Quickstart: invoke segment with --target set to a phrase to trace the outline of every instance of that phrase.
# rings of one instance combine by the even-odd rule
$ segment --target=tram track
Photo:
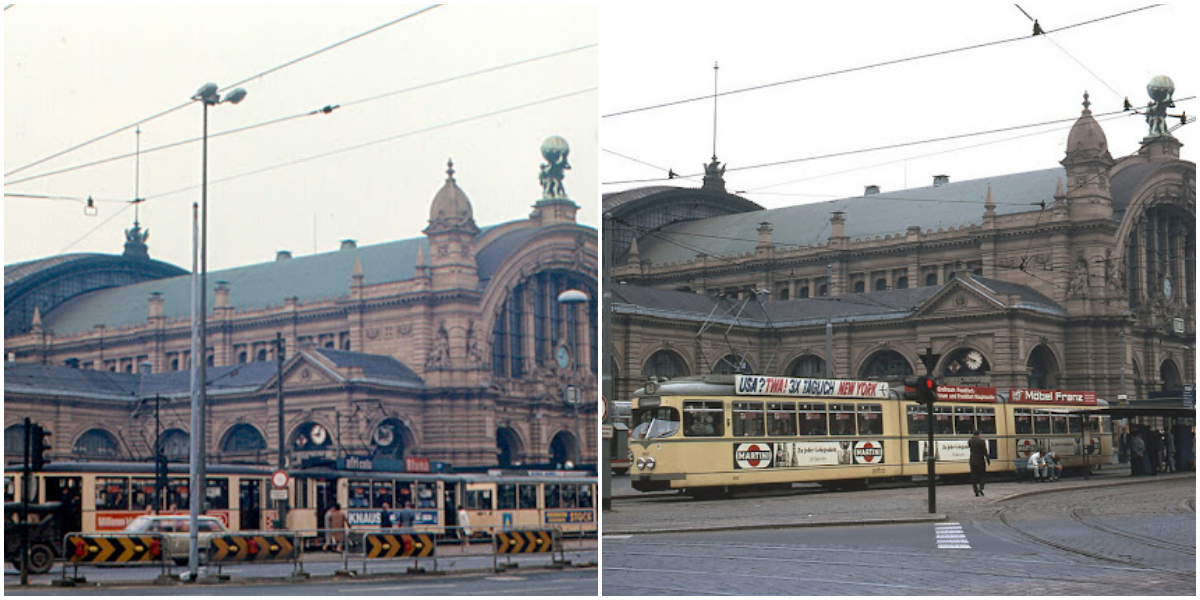
[[[1090,521],[1089,518],[1095,518],[1098,516],[1090,513],[1090,509],[1082,509],[1078,507],[1071,507],[1068,511],[1069,516],[1076,522],[1095,530],[1131,540],[1143,545],[1188,555],[1196,556],[1195,548],[1158,539],[1143,535],[1130,532],[1117,528]]]

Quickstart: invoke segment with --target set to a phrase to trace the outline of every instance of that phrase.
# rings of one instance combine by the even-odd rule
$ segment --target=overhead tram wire
[[[556,57],[594,47],[599,44],[590,44],[553,52],[435,81],[420,84],[406,88],[357,100],[353,100],[336,105],[328,105],[317,109],[208,135],[210,139],[276,124],[304,117],[330,113],[336,110],[367,103],[405,93],[538,61]],[[56,175],[132,157],[136,153],[127,153],[61,169],[37,174],[13,181],[6,181],[4,185],[14,185],[41,178]],[[146,154],[201,141],[202,137],[196,137],[144,150],[141,154]]]
[[[727,168],[726,172],[743,171],[784,165],[886,150],[973,137],[1048,125],[1077,121],[1079,117],[1075,116],[1068,118],[987,130],[928,139],[846,151],[794,159],[783,160],[740,167]],[[602,183],[602,185],[613,185],[635,183],[646,183],[657,182],[667,180],[662,177],[649,179],[612,181]],[[1124,110],[1105,113],[1097,113],[1093,117],[1101,117],[1126,113]],[[703,175],[703,172],[685,175],[677,175],[677,177],[695,177]],[[1173,100],[1179,102],[1194,100],[1195,96]]]
[[[219,90],[221,91],[267,75],[360,38],[427,12],[443,5],[432,5],[336,43],[330,45],[247,78]],[[59,157],[107,138],[135,126],[149,122],[193,104],[192,100],[183,103],[81,143],[34,162],[5,173],[5,178],[29,168]]]
[[[1034,23],[1034,31],[1033,36],[1039,36],[1043,37],[1057,48],[1111,91],[1119,98],[1128,97],[1122,95],[1102,78],[1085,65],[1051,37],[1046,32],[1042,30],[1037,20],[1017,4],[1013,5],[1031,21]]]
[[[1018,37],[982,43],[969,46],[892,60],[802,77],[723,92],[718,95],[723,96],[758,90],[870,69],[977,49],[1030,39],[1031,36],[1023,35]],[[615,117],[688,103],[711,99],[713,94],[605,114],[602,118]],[[1077,23],[1044,32],[1054,33],[1123,16],[1164,5],[1150,5],[1143,7]]]

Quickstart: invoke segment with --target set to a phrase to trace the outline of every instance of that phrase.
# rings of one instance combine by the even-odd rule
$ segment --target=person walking
[[[1174,433],[1168,429],[1164,431],[1164,443],[1166,455],[1166,460],[1164,464],[1164,472],[1178,472],[1175,464],[1176,458],[1176,446]]]
[[[322,551],[330,551],[335,545],[332,534],[332,514],[334,511],[334,505],[331,505],[326,511],[323,516],[324,542],[322,546]]]
[[[340,504],[335,503],[332,508],[329,514],[329,526],[332,531],[332,535],[334,542],[333,551],[340,553],[343,551],[347,521],[346,515],[341,509]]]
[[[1146,473],[1145,467],[1146,463],[1146,444],[1142,437],[1141,430],[1134,430],[1130,444],[1131,466],[1131,476],[1140,476]]]
[[[987,465],[990,465],[990,458],[988,455],[988,449],[986,441],[981,438],[979,430],[975,430],[968,442],[970,454],[969,461],[972,485],[976,497],[984,496],[984,491]]]
[[[460,506],[457,512],[457,524],[459,528],[459,534],[464,543],[470,539],[472,535],[472,531],[470,527],[470,523],[469,516],[465,508]]]
[[[406,502],[403,507],[400,513],[401,529],[412,529],[414,524],[415,516],[411,503]]]
[[[1146,454],[1149,461],[1149,474],[1153,476],[1157,476],[1160,469],[1160,457],[1163,447],[1162,439],[1159,433],[1156,429],[1147,429]]]
[[[389,528],[393,527],[393,522],[391,516],[391,508],[389,503],[385,501],[382,506],[380,521],[380,528]]]

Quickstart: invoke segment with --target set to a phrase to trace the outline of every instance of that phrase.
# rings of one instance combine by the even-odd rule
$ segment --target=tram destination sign
[[[788,396],[885,399],[889,397],[889,387],[887,382],[801,378],[743,375],[735,375],[735,390],[738,395],[775,396]]]

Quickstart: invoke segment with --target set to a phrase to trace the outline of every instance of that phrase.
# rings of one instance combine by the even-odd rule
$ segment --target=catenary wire
[[[433,5],[404,16],[313,52],[242,80],[232,85],[221,89],[226,89],[262,77],[286,67],[333,49],[349,42],[409,19],[441,6]],[[191,105],[194,101],[190,100],[183,103],[109,132],[8,172],[4,174],[7,177],[29,168],[69,153],[112,136],[125,130],[156,119]]]
[[[1023,35],[1018,37],[981,43],[973,45],[855,67],[814,75],[743,88],[717,94],[718,97],[758,90],[810,80],[860,71],[912,61],[1004,44],[1028,39],[1032,36]],[[713,94],[605,114],[601,118],[608,118],[673,106],[692,102],[713,99]],[[1151,5],[1086,21],[1047,31],[1046,33],[1062,31],[1158,7],[1163,5]]]

